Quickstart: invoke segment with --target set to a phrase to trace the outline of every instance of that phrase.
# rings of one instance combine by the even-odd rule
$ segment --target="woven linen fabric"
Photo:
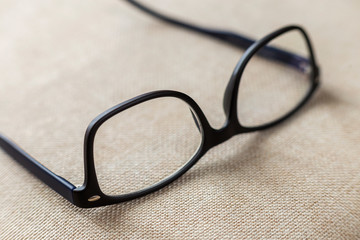
[[[295,23],[304,26],[310,35],[321,70],[321,85],[319,91],[304,108],[289,120],[268,130],[239,135],[209,151],[190,171],[169,186],[157,192],[129,202],[92,209],[82,209],[72,205],[28,172],[2,151],[0,151],[0,239],[360,239],[360,56],[359,0],[309,1],[267,1],[263,0],[245,1],[191,0],[175,1],[155,0],[146,2],[171,15],[206,26],[229,29],[255,38],[259,38],[285,25]],[[85,130],[90,121],[104,110],[132,97],[152,90],[169,89],[181,91],[189,95],[199,104],[213,127],[220,127],[224,120],[222,98],[228,80],[243,51],[219,41],[173,27],[143,14],[124,1],[76,0],[47,1],[1,0],[0,5],[0,131],[13,140],[48,168],[76,185],[82,184],[84,175],[82,147]]]

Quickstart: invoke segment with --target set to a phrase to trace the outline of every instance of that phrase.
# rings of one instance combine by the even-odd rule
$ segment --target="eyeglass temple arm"
[[[203,34],[221,40],[230,44],[241,48],[246,49],[252,45],[256,41],[252,39],[229,31],[227,31],[202,27],[182,21],[169,17],[133,0],[125,0],[137,8],[161,20],[174,25],[180,27]],[[309,64],[309,60],[305,58],[295,54],[278,48],[266,46],[259,53],[259,55],[265,58],[281,62],[291,66],[302,72],[306,72],[307,68]]]
[[[68,181],[52,172],[37,161],[12,141],[0,133],[0,147],[9,155],[15,160],[28,170],[51,188],[61,195],[66,199],[72,203],[74,203],[73,198],[73,191],[76,187]]]

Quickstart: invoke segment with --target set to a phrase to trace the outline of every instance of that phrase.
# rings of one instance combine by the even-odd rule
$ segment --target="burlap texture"
[[[360,29],[359,0],[312,1],[229,1],[173,1],[157,0],[150,2],[167,12],[201,24],[231,29],[258,38],[286,24],[295,23],[303,25],[311,35],[322,72],[322,85],[320,90],[307,106],[287,122],[269,130],[237,136],[207,153],[195,167],[174,183],[158,192],[130,202],[93,209],[81,209],[73,206],[30,174],[4,153],[0,151],[0,239],[156,239],[360,239],[360,150],[358,146],[360,138],[360,74],[359,69]],[[174,28],[144,15],[122,1],[77,0],[47,1],[42,0],[26,1],[3,0],[0,4],[0,130],[15,141],[47,167],[76,185],[83,182],[82,142],[86,127],[95,116],[109,107],[147,91],[161,89],[175,89],[187,93],[197,101],[214,127],[219,127],[223,123],[222,96],[229,77],[243,51],[217,41]]]

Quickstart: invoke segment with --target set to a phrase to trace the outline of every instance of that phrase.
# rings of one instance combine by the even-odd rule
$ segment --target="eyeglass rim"
[[[319,83],[319,72],[311,44],[310,40],[304,29],[299,26],[293,25],[284,27],[267,35],[249,47],[238,62],[227,86],[224,96],[224,108],[226,117],[226,121],[223,127],[219,129],[213,128],[210,124],[202,110],[199,106],[191,97],[184,93],[170,90],[162,90],[149,92],[133,98],[117,105],[109,109],[98,116],[90,123],[86,131],[84,145],[85,180],[83,185],[73,190],[74,194],[74,203],[78,206],[87,208],[113,204],[135,199],[156,191],[168,185],[177,179],[190,169],[208,150],[236,135],[247,132],[262,130],[277,125],[291,116],[296,112],[308,101],[315,91]],[[101,190],[96,173],[94,158],[94,143],[96,132],[103,123],[112,117],[127,109],[147,101],[162,97],[174,97],[185,101],[194,111],[202,127],[202,139],[201,144],[197,151],[189,161],[174,173],[160,181],[141,190],[130,193],[115,196],[106,194]],[[312,85],[309,91],[303,99],[291,111],[275,121],[256,127],[245,127],[241,125],[237,115],[237,101],[238,87],[240,83],[242,74],[247,64],[251,58],[260,49],[275,38],[291,30],[299,30],[305,37],[309,50],[313,72],[311,76]],[[89,201],[94,195],[98,197],[97,201]],[[227,97],[230,101],[226,102]]]
[[[223,106],[227,118],[237,122],[239,128],[249,131],[263,130],[278,124],[290,117],[296,112],[307,102],[319,85],[319,68],[317,64],[311,41],[307,33],[301,26],[295,25],[290,25],[282,28],[269,34],[257,41],[246,50],[236,65],[225,91]],[[309,58],[312,71],[310,75],[311,86],[303,98],[291,111],[276,119],[267,123],[256,126],[244,126],[238,118],[237,107],[238,93],[242,75],[245,70],[247,65],[251,59],[256,53],[270,42],[280,36],[294,30],[300,32],[304,38],[309,52]]]

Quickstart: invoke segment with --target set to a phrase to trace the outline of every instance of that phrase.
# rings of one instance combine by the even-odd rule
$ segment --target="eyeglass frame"
[[[181,92],[169,90],[161,90],[146,93],[121,103],[107,110],[96,117],[88,126],[85,134],[84,145],[84,163],[85,178],[82,186],[77,187],[65,179],[57,175],[48,169],[27,153],[11,140],[0,133],[0,147],[10,156],[51,188],[75,205],[82,208],[90,208],[114,204],[131,200],[141,197],[154,192],[170,184],[181,176],[197,163],[200,158],[205,155],[208,150],[224,142],[234,136],[239,134],[263,130],[274,126],[282,122],[287,119],[299,110],[311,97],[319,85],[319,68],[316,62],[311,42],[305,30],[299,26],[291,25],[282,28],[267,35],[256,42],[240,35],[229,32],[219,31],[224,36],[228,35],[230,40],[224,40],[230,43],[238,42],[237,46],[249,44],[248,40],[252,42],[251,46],[246,50],[238,62],[235,68],[224,93],[223,106],[226,119],[225,124],[219,129],[212,128],[205,115],[197,103],[189,96]],[[94,154],[94,142],[96,133],[100,126],[106,121],[117,114],[127,109],[147,101],[162,97],[173,97],[181,100],[187,103],[199,121],[198,126],[202,136],[202,141],[197,151],[189,161],[173,174],[165,178],[159,182],[141,190],[135,192],[117,196],[107,195],[103,193],[99,185],[95,169]],[[298,56],[279,49],[265,47],[269,42],[281,35],[292,30],[298,30],[303,36],[307,45],[309,53],[309,61],[312,71],[310,75],[311,86],[308,92],[300,102],[293,109],[283,116],[271,122],[255,127],[245,127],[240,123],[237,112],[237,99],[239,86],[242,74],[251,58],[262,49],[269,50],[264,52],[263,57],[283,62],[292,65],[292,67],[300,67],[301,60]],[[132,0],[127,0],[128,2],[150,14],[168,22],[170,18],[156,12]],[[172,19],[172,24],[178,25],[179,22],[187,28],[185,23]],[[216,30],[201,28],[211,32],[216,34]],[[287,62],[292,59],[296,61]],[[186,24],[193,27],[194,25]]]

